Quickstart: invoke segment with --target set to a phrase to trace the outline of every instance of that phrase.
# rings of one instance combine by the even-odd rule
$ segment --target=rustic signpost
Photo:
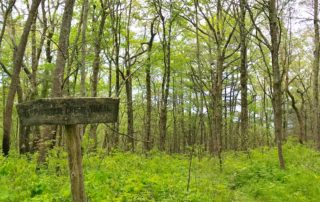
[[[22,103],[17,105],[17,110],[20,118],[21,124],[25,126],[46,124],[53,125],[64,125],[66,133],[66,141],[68,152],[70,174],[72,198],[74,202],[84,202],[86,199],[84,188],[83,172],[82,167],[81,142],[77,124],[107,123],[116,122],[118,118],[119,99],[113,98],[49,98],[47,99],[40,99],[33,101]]]

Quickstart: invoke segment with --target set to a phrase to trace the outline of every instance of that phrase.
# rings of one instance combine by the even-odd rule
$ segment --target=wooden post
[[[77,125],[65,125],[66,133],[66,140],[68,153],[69,165],[70,174],[71,186],[72,196],[73,202],[85,202],[86,198],[84,188],[84,184],[83,173],[82,164],[81,143],[80,136],[78,131],[77,130]]]
[[[99,98],[95,97],[93,98],[58,98],[40,99],[28,102],[18,104],[17,109],[22,126],[40,125],[44,124],[55,125],[65,125],[66,133],[66,139],[68,154],[71,185],[72,198],[73,202],[83,202],[87,201],[85,196],[83,170],[82,166],[81,143],[79,130],[77,124],[109,123],[114,123],[118,121],[119,99],[115,98]]]

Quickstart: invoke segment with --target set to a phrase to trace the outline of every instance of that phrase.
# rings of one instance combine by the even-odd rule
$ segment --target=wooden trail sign
[[[117,121],[119,104],[119,99],[109,98],[49,98],[45,99],[40,99],[33,101],[22,103],[17,105],[18,114],[19,114],[22,125],[28,126],[29,125],[39,125],[43,124],[62,125],[85,124],[98,123],[108,123]]]
[[[84,189],[84,182],[82,164],[81,145],[80,134],[76,124],[106,123],[117,122],[119,106],[119,99],[113,98],[49,98],[47,99],[40,99],[33,101],[18,104],[17,107],[18,114],[20,118],[21,124],[25,126],[46,124],[57,125],[65,125],[66,133],[66,141],[67,145],[70,175],[72,197],[74,202],[87,202]]]

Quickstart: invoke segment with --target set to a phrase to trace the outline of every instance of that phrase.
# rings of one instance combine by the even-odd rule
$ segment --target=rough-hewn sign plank
[[[18,113],[22,124],[25,125],[58,124],[64,125],[79,124],[102,123],[108,123],[117,121],[119,105],[119,99],[111,98],[49,98],[47,99],[40,99],[33,101],[22,103],[17,105]]]

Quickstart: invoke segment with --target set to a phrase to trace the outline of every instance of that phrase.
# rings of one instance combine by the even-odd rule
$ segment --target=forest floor
[[[218,159],[206,157],[200,159],[195,156],[192,161],[190,187],[187,192],[189,160],[189,155],[169,155],[153,152],[147,157],[143,155],[115,152],[107,156],[101,151],[94,154],[88,154],[84,155],[85,188],[89,201],[130,201],[134,202],[151,201],[165,201],[169,202],[190,201],[206,202],[213,201],[261,201],[265,202],[274,201],[286,201],[290,202],[299,201],[320,201],[320,153],[301,145],[290,142],[283,146],[286,163],[286,170],[279,170],[276,149],[262,148],[251,150],[249,159],[247,154],[238,152],[227,152],[223,154],[223,164],[221,172]],[[10,202],[31,201],[70,201],[70,189],[67,162],[67,153],[54,150],[49,154],[47,167],[36,171],[36,156],[23,157],[13,154],[8,158],[0,157],[0,201]]]

